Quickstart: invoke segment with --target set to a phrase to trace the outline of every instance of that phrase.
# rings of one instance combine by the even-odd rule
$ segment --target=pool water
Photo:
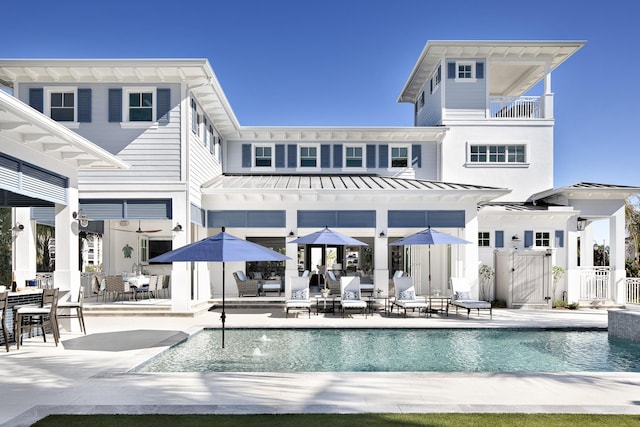
[[[221,348],[221,330],[205,329],[136,368],[135,372],[377,372],[408,371],[466,372],[640,372],[640,343],[609,337],[606,331],[529,330],[507,329],[233,329],[227,329],[225,335],[225,349]]]

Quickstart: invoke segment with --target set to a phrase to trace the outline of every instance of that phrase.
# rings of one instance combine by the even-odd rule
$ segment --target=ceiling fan
[[[141,221],[139,221],[139,225],[138,229],[134,231],[132,230],[128,230],[116,229],[117,231],[130,232],[134,232],[139,234],[154,233],[162,231],[161,229],[147,230],[145,230],[141,229]]]

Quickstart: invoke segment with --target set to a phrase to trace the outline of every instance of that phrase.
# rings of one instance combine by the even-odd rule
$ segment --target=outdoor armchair
[[[238,289],[238,296],[259,296],[260,281],[253,279],[248,279],[243,271],[237,271],[233,273]]]

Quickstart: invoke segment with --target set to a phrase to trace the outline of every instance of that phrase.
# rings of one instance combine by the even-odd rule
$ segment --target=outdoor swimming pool
[[[352,372],[397,371],[472,372],[640,372],[640,343],[609,337],[606,331],[529,330],[513,329],[227,329],[225,336],[225,349],[221,348],[219,330],[205,329],[136,368],[134,372]]]

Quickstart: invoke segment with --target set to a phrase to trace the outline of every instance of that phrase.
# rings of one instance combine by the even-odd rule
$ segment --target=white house
[[[204,238],[224,226],[229,233],[284,251],[292,259],[284,266],[240,263],[227,267],[227,284],[234,283],[230,273],[238,269],[288,277],[321,264],[352,274],[357,270],[372,280],[377,288],[386,289],[390,275],[397,269],[410,273],[423,293],[430,273],[433,288],[447,292],[449,277],[464,276],[473,280],[476,294],[506,300],[510,306],[546,306],[553,298],[586,303],[624,303],[624,199],[640,191],[638,187],[580,183],[559,189],[553,189],[553,96],[550,73],[585,44],[581,41],[428,41],[397,100],[415,104],[415,127],[313,127],[270,127],[240,126],[207,59],[0,60],[0,80],[17,99],[68,128],[130,167],[116,170],[80,170],[78,174],[78,207],[103,233],[103,268],[109,275],[131,270],[134,264],[143,264],[151,272],[171,274],[173,309],[188,309],[193,302],[221,295],[220,266],[213,264],[146,265],[150,256]],[[478,244],[431,247],[431,273],[424,262],[428,247],[390,247],[389,242],[429,226]],[[290,240],[328,226],[368,243],[367,248],[300,248]],[[611,267],[594,267],[590,229],[595,220],[609,220]],[[488,296],[477,280],[480,262],[496,268],[496,284]],[[554,287],[550,271],[555,264],[568,272]],[[30,221],[46,221],[47,211],[31,209]],[[122,247],[133,247],[133,258],[125,257]],[[17,149],[19,155],[28,160],[30,153]],[[234,286],[226,286],[230,296],[235,294]],[[541,86],[542,94],[530,93]]]

